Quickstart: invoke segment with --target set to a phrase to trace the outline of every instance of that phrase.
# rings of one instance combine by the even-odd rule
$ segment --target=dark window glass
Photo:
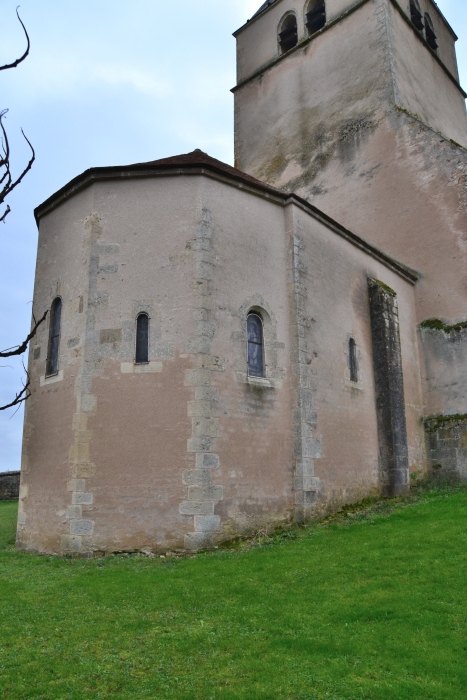
[[[309,6],[309,10],[306,15],[306,24],[309,34],[310,35],[314,34],[325,26],[326,22],[326,13],[325,4],[324,0],[318,0]]]
[[[290,15],[283,22],[279,36],[280,45],[282,53],[285,53],[298,44],[298,37],[297,24],[296,19],[294,15]]]
[[[425,30],[426,40],[430,47],[435,51],[438,49],[437,37],[436,37],[430,16],[426,12],[425,17]]]
[[[248,375],[255,377],[264,377],[264,359],[263,336],[263,327],[261,318],[256,314],[249,314],[247,321],[248,364]]]
[[[61,325],[62,301],[60,298],[56,298],[52,304],[50,315],[49,344],[46,371],[46,376],[57,374],[59,370],[59,359],[60,339]]]
[[[149,318],[147,314],[140,314],[137,319],[136,338],[136,345],[135,362],[143,364],[149,362]]]
[[[350,378],[352,382],[358,382],[358,371],[357,354],[357,350],[355,341],[352,337],[349,342],[349,356],[350,374]]]
[[[424,28],[423,19],[417,0],[410,0],[410,13],[412,22],[419,31],[423,31]]]

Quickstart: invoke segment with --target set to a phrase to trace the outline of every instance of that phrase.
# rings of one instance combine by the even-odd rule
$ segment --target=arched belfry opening
[[[432,50],[437,51],[438,49],[437,37],[434,28],[430,15],[426,12],[424,17],[425,23],[425,32],[426,40],[428,44]]]
[[[287,15],[281,22],[279,28],[279,40],[280,50],[283,55],[285,53],[297,45],[298,41],[298,37],[297,20],[295,14],[292,13]]]
[[[323,28],[326,23],[326,9],[324,0],[311,0],[308,4],[306,10],[305,22],[308,33],[310,36]]]
[[[414,25],[418,31],[422,32],[424,28],[423,18],[418,1],[419,0],[410,0],[410,12],[411,20]]]

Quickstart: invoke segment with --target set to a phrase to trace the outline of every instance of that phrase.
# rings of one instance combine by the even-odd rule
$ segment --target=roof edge
[[[154,163],[93,168],[86,170],[72,180],[33,210],[38,225],[41,218],[70,198],[87,187],[99,181],[159,177],[165,175],[199,175],[211,177],[223,182],[233,181],[239,187],[284,206],[295,204],[321,222],[328,228],[385,265],[414,285],[419,279],[418,273],[392,258],[343,226],[312,204],[295,193],[288,193],[250,177],[241,171],[237,174],[208,162],[188,163],[183,165],[171,164],[160,164]]]
[[[236,38],[239,33],[245,28],[260,17],[264,15],[264,13],[268,12],[271,8],[276,6],[276,2],[273,2],[272,4],[265,8],[261,11],[259,10],[239,28],[233,32],[232,36]]]
[[[238,169],[238,174],[218,167],[214,164],[201,160],[197,162],[181,164],[160,163],[156,162],[121,166],[96,167],[85,170],[62,187],[34,209],[34,214],[37,225],[43,216],[78,192],[98,181],[137,178],[145,178],[156,177],[166,173],[177,175],[187,174],[186,170],[191,171],[195,174],[201,174],[204,169],[220,174],[225,178],[245,183],[252,187],[263,191],[280,198],[285,199],[288,195],[281,190],[253,178]]]

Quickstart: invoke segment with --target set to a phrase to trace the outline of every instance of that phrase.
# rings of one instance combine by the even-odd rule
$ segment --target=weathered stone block
[[[211,239],[213,235],[213,231],[210,220],[198,225],[196,233],[197,238],[207,239]]]
[[[322,457],[322,445],[321,440],[306,437],[294,439],[294,453],[297,458],[307,458],[318,459]]]
[[[185,501],[179,506],[179,510],[180,514],[192,516],[197,515],[214,515],[214,509],[215,505],[213,501]]]
[[[61,535],[61,548],[63,552],[68,553],[77,553],[81,551],[81,537],[79,536]]]
[[[211,351],[211,341],[209,337],[198,337],[190,340],[187,344],[187,352],[191,354],[200,354],[209,355]]]
[[[211,371],[204,369],[197,369],[193,370],[187,370],[185,374],[185,386],[209,386],[211,383]]]
[[[121,343],[122,339],[122,329],[106,329],[100,331],[100,344],[108,344]]]
[[[76,438],[75,436],[76,443],[89,443],[92,441],[93,437],[93,431],[87,430],[84,430],[80,431],[76,431]]]
[[[208,533],[200,532],[194,532],[196,533],[191,533],[185,536],[184,541],[185,549],[192,551],[196,551],[209,548],[214,545],[212,534]]]
[[[305,459],[296,463],[296,476],[314,476],[314,460],[310,459]]]
[[[306,491],[302,490],[297,492],[295,495],[295,501],[296,505],[306,509],[307,508],[312,508],[316,501],[318,488],[311,491]]]
[[[72,473],[73,477],[78,478],[82,478],[84,479],[93,477],[95,474],[95,463],[87,463],[77,464],[73,465]]]
[[[204,309],[198,309],[193,312],[193,316],[194,320],[199,322],[202,321],[207,321],[209,316],[208,311]]]
[[[73,519],[73,520],[82,518],[82,507],[78,505],[74,505],[76,506],[70,506],[67,508],[67,512],[66,517],[69,519]]]
[[[196,465],[197,469],[217,469],[219,466],[219,456],[215,454],[196,454]]]
[[[195,323],[198,336],[203,336],[211,339],[214,337],[216,330],[216,326],[212,323],[204,321],[199,321]]]
[[[90,455],[90,444],[76,444],[71,446],[69,452],[69,461],[72,463],[85,462],[89,461]]]
[[[68,482],[67,486],[67,490],[69,491],[76,492],[84,492],[85,490],[85,479],[73,479]]]
[[[215,501],[219,501],[223,500],[223,486],[217,485],[212,485],[208,486],[190,486],[188,489],[188,496],[189,500],[197,501],[208,500]]]
[[[97,405],[97,396],[90,394],[83,394],[81,398],[81,410],[86,413],[88,413],[96,411]]]
[[[294,490],[301,490],[311,492],[319,491],[320,485],[320,479],[316,477],[303,475],[294,477]]]
[[[72,493],[72,505],[92,505],[93,501],[93,493]]]
[[[194,283],[193,286],[194,291],[199,295],[208,297],[209,295],[209,282],[206,280],[197,279]]]
[[[225,372],[225,361],[221,358],[207,354],[199,358],[199,363],[202,368],[212,371],[219,372]]]
[[[187,452],[205,452],[210,450],[212,446],[212,438],[208,436],[203,436],[199,437],[190,438],[187,442]]]
[[[71,535],[81,535],[79,536],[91,534],[93,530],[93,521],[89,520],[83,520],[74,520],[70,522],[70,531]]]
[[[196,262],[196,279],[203,280],[212,280],[214,268],[211,263],[201,262]]]
[[[212,470],[208,469],[196,469],[192,470],[186,470],[183,475],[183,483],[188,486],[205,485],[210,485],[212,480]]]
[[[75,413],[73,417],[73,430],[87,430],[88,426],[88,413]]]
[[[192,417],[196,417],[211,418],[211,405],[209,401],[195,401],[197,400],[188,402],[188,416]]]
[[[215,309],[217,305],[216,302],[216,298],[211,294],[205,294],[197,293],[197,302],[198,308],[202,308],[206,310],[210,310]],[[205,283],[208,284],[208,282]]]
[[[195,242],[195,251],[193,256],[196,263],[206,263],[210,265],[214,264],[215,259],[214,255],[210,249],[210,245],[202,245],[204,244],[199,245],[199,241],[197,246]]]
[[[195,528],[196,532],[218,532],[220,528],[221,518],[218,516],[213,515],[211,516],[195,516]]]
[[[209,419],[196,417],[192,419],[193,423],[193,427],[192,428],[194,437],[209,436],[213,438],[218,437],[219,433],[219,421],[213,417]]]

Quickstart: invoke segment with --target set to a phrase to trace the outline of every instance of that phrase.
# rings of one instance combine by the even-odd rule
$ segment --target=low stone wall
[[[425,421],[429,462],[433,475],[446,476],[458,480],[467,480],[467,416],[441,416],[431,418]]]
[[[0,473],[0,501],[13,500],[19,500],[20,474],[20,470],[15,472]]]

